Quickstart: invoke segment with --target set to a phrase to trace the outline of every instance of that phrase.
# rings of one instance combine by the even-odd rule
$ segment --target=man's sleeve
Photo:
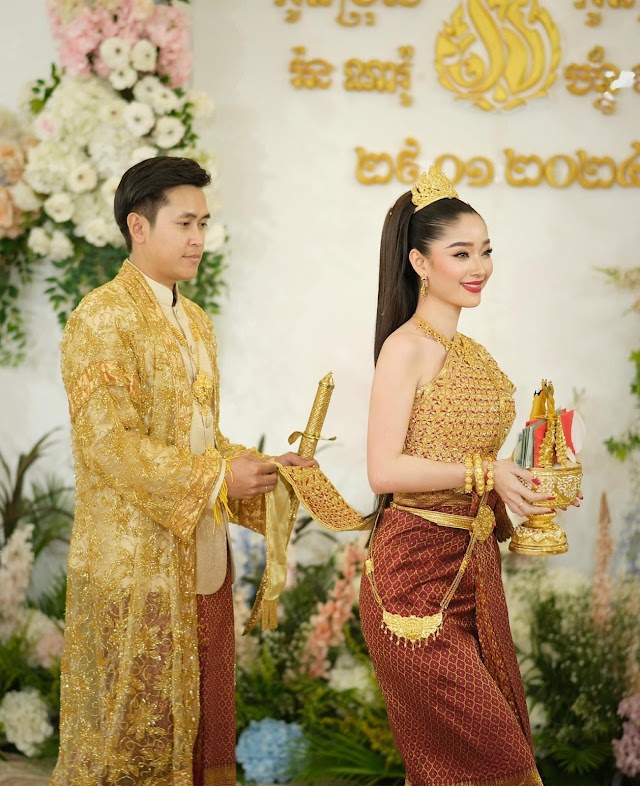
[[[135,354],[130,341],[121,332],[117,312],[103,308],[79,308],[69,321],[62,343],[62,371],[79,460],[92,472],[102,477],[107,485],[157,523],[185,540],[191,536],[222,471],[223,459],[217,450],[198,456],[147,434],[140,412],[142,394]]]

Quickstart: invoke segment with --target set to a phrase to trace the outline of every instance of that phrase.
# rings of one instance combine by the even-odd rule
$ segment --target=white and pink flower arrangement
[[[63,643],[63,622],[27,605],[27,592],[31,579],[34,557],[32,541],[33,524],[22,524],[15,528],[0,550],[0,676],[0,684],[5,687],[0,699],[0,742],[3,748],[8,744],[27,757],[39,756],[47,742],[55,746],[55,730],[54,720],[58,710],[57,687]]]
[[[211,121],[215,105],[205,93],[188,88],[191,71],[190,31],[191,20],[184,3],[147,0],[48,0],[47,6],[53,34],[59,48],[59,63],[53,66],[50,78],[28,85],[25,92],[26,123],[34,141],[20,160],[15,152],[12,179],[21,178],[17,196],[14,183],[9,182],[13,211],[10,216],[4,178],[0,173],[0,238],[5,237],[2,249],[7,274],[14,289],[0,294],[0,337],[13,345],[0,356],[0,362],[20,361],[24,346],[24,333],[19,314],[11,322],[3,317],[4,300],[15,302],[22,280],[15,268],[19,259],[30,276],[36,264],[45,260],[53,271],[47,279],[46,293],[62,325],[83,294],[114,276],[127,253],[113,216],[113,197],[123,171],[137,162],[160,154],[192,157],[213,174],[214,184],[207,190],[212,215],[220,208],[215,185],[216,169],[214,157],[199,145],[199,134]],[[226,234],[223,224],[214,222],[210,227],[200,273],[187,292],[207,310],[215,313],[222,283],[223,253]]]

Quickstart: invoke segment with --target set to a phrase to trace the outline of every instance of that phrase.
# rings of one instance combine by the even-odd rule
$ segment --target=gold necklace
[[[198,343],[201,337],[197,326],[190,320],[189,325],[196,347],[196,352],[192,351],[186,337],[180,328],[170,322],[171,329],[180,344],[186,348],[192,361],[195,372],[195,376],[191,388],[193,397],[203,416],[204,417],[211,413],[211,403],[213,396],[213,380],[200,368],[199,357],[199,350]]]
[[[448,351],[450,351],[453,345],[456,335],[452,341],[448,339],[425,320],[416,314],[414,314],[417,326],[421,331],[439,343]]]

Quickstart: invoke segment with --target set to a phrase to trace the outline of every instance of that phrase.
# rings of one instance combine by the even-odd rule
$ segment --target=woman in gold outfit
[[[381,499],[361,589],[362,626],[387,707],[392,732],[404,761],[409,786],[541,786],[535,764],[525,697],[511,635],[502,584],[498,540],[508,539],[512,526],[504,505],[519,516],[542,511],[531,506],[550,497],[531,490],[535,478],[508,459],[496,459],[514,419],[513,386],[483,346],[457,332],[460,310],[477,306],[492,272],[491,246],[485,222],[471,206],[460,200],[450,181],[434,167],[389,210],[382,232],[375,351],[376,368],[371,397],[368,440],[368,472],[371,486]]]

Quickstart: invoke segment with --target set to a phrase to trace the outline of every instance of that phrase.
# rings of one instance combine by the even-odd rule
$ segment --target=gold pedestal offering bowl
[[[536,506],[552,509],[550,513],[542,513],[529,516],[527,520],[516,528],[510,542],[509,550],[517,554],[539,556],[544,556],[565,553],[568,549],[566,533],[554,520],[557,508],[565,508],[576,500],[581,487],[582,467],[580,463],[570,463],[565,466],[537,467],[530,470],[541,483],[535,487],[536,491],[555,495],[555,499],[532,503]]]

